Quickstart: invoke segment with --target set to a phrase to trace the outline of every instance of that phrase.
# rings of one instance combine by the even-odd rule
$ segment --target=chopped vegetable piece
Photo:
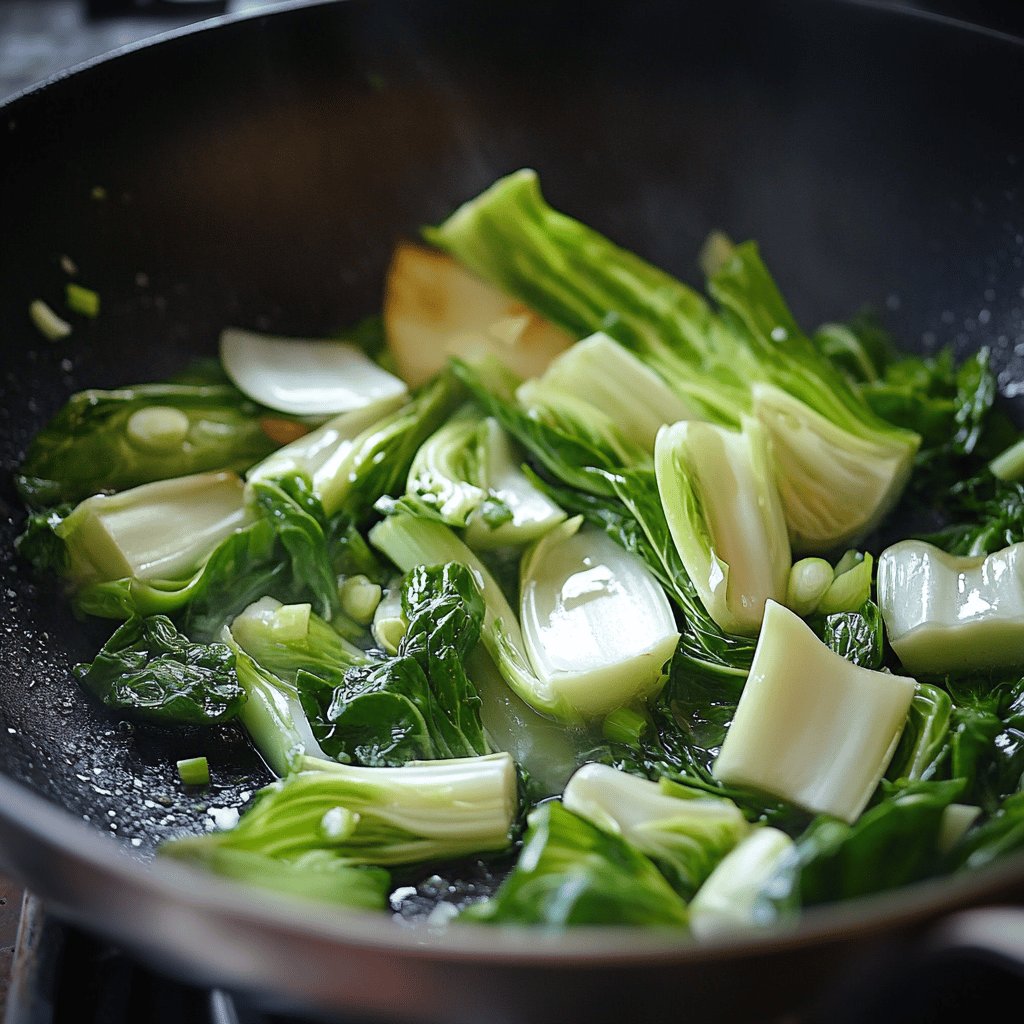
[[[235,718],[244,703],[246,695],[236,676],[232,651],[222,643],[200,644],[191,642],[164,616],[131,619],[117,629],[91,663],[76,666],[75,673],[82,686],[110,708],[161,724],[209,726]]]
[[[145,580],[171,579],[199,568],[220,542],[252,521],[252,515],[245,503],[243,483],[235,473],[205,473],[146,484],[115,495],[97,495],[80,503],[55,529],[69,552],[68,575],[76,586],[125,578]]]
[[[989,463],[990,471],[998,478],[1005,481],[1015,481],[1024,478],[1024,439],[1021,439],[1001,453]]]
[[[74,283],[70,282],[66,284],[66,301],[69,308],[74,312],[89,318],[96,318],[100,311],[100,295],[93,290]]]
[[[35,327],[47,340],[54,341],[62,340],[70,336],[73,330],[69,323],[61,318],[42,300],[36,299],[31,302],[29,308],[29,315]]]
[[[184,784],[192,786],[201,786],[208,785],[210,781],[210,774],[208,760],[204,755],[177,761],[177,769],[179,777]]]
[[[874,560],[870,554],[853,551],[848,551],[837,564],[833,581],[819,602],[817,609],[818,614],[826,615],[859,610],[870,597]]]
[[[687,419],[700,418],[694,409],[674,393],[662,379],[635,355],[608,335],[599,331],[572,346],[553,360],[541,378],[545,385],[581,399],[615,422],[631,441],[652,452],[658,430],[664,425]]]
[[[786,596],[786,603],[789,608],[804,618],[815,612],[825,594],[831,586],[835,578],[833,568],[825,559],[815,558],[803,558],[792,565],[790,572]]]
[[[673,615],[664,592],[639,558],[623,550],[600,531],[581,527],[579,516],[551,530],[524,555],[521,568],[521,621],[526,650],[534,670],[552,694],[588,720],[654,696],[664,683],[664,668],[674,652],[679,636]]]
[[[34,439],[14,481],[25,502],[37,508],[65,501],[77,501],[101,492],[117,491],[155,481],[211,471],[243,471],[271,452],[275,446],[261,428],[257,407],[228,384],[150,384],[105,391],[89,390],[76,393]],[[187,432],[181,433],[181,415],[188,419]],[[169,435],[179,436],[179,444],[169,445]],[[150,410],[159,410],[155,425]]]
[[[752,390],[754,415],[766,426],[777,483],[793,550],[800,553],[827,551],[862,538],[893,508],[909,477],[916,446],[903,437],[880,432],[877,436],[864,437],[858,429],[838,425],[820,412],[775,385],[755,384]]]
[[[941,823],[938,844],[941,852],[948,853],[966,834],[982,814],[982,809],[976,806],[958,803],[951,803],[945,809]]]
[[[768,826],[753,829],[721,860],[701,886],[689,905],[691,930],[697,939],[706,940],[737,931],[766,926],[775,923],[773,916],[765,917],[758,913],[758,897],[766,881],[771,878],[779,864],[793,849],[793,840],[783,831]]]
[[[314,851],[327,851],[344,863],[390,865],[449,859],[508,849],[510,832],[517,807],[516,778],[513,761],[506,753],[478,757],[412,763],[400,768],[365,768],[303,758],[296,764],[299,771],[264,788],[233,830],[165,842],[160,852],[181,859],[215,865],[219,850],[245,851],[292,863]]]
[[[749,826],[741,811],[731,800],[677,785],[664,778],[660,784],[599,764],[590,763],[580,768],[568,782],[563,795],[564,807],[605,830],[621,836],[634,847],[654,860],[684,898],[692,897],[717,864],[747,833]]]
[[[923,541],[902,541],[886,549],[879,558],[877,581],[879,600],[890,643],[907,671],[915,673],[942,673],[1024,665],[1024,543],[1015,544],[986,556],[966,557],[952,556]]]
[[[450,356],[456,355],[473,363],[485,357],[494,357],[521,377],[540,375],[554,356],[570,346],[575,338],[549,323],[533,310],[470,273],[446,255],[422,247],[404,243],[397,246],[387,276],[384,301],[384,318],[388,345],[400,375],[412,388],[423,384],[441,370]]]
[[[543,803],[529,814],[527,834],[517,864],[493,898],[468,907],[458,920],[506,924],[541,924],[551,926],[613,924],[684,928],[689,920],[685,904],[650,860],[618,836],[602,830],[556,802]]]
[[[340,760],[371,766],[399,766],[413,760],[482,755],[492,751],[480,721],[480,698],[474,682],[466,673],[465,662],[478,641],[485,608],[471,571],[458,563],[433,567],[417,566],[402,582],[403,617],[408,624],[392,658],[364,657],[361,663],[332,673],[321,661],[298,673],[296,680],[305,706],[316,711],[313,729],[324,751]]]
[[[334,415],[358,409],[377,408],[382,413],[395,398],[405,396],[407,388],[403,382],[374,363],[358,346],[343,341],[298,339],[264,335],[236,328],[227,328],[220,335],[220,355],[225,371],[238,388],[250,398],[269,408],[296,415]]]
[[[382,598],[382,588],[362,573],[345,578],[340,587],[340,595],[342,611],[360,625],[368,626],[373,620]]]
[[[469,519],[465,535],[466,543],[475,550],[490,550],[504,546],[519,546],[531,543],[565,520],[567,514],[526,476],[514,455],[512,442],[495,418],[489,417],[483,422],[483,469],[489,495]]]
[[[723,630],[744,635],[756,635],[760,629],[766,600],[785,601],[791,564],[785,520],[768,454],[764,431],[758,422],[745,417],[741,433],[703,422],[681,422],[660,430],[654,451],[658,490],[673,540],[688,574],[707,612]]]
[[[826,813],[853,823],[865,808],[896,749],[915,691],[915,680],[859,667],[830,651],[794,613],[773,601],[766,606],[765,621],[745,687],[713,770],[715,777],[726,784],[751,787],[774,795],[813,812]]]

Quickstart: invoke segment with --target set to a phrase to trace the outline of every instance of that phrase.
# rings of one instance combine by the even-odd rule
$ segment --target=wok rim
[[[261,907],[244,898],[254,889],[189,866],[159,859],[148,863],[111,838],[0,771],[0,820],[19,837],[54,855],[75,861],[128,892],[142,888],[157,898],[232,922],[274,928],[281,934],[301,935],[351,949],[399,953],[410,958],[512,967],[591,968],[650,966],[733,961],[864,938],[896,927],[935,924],[955,912],[999,903],[1013,887],[1024,888],[1024,851],[960,876],[943,876],[889,891],[808,909],[793,926],[725,936],[697,943],[683,933],[628,926],[577,926],[561,929],[505,926],[433,928],[398,924],[387,912],[351,910],[259,890]],[[0,113],[15,127],[19,109],[38,95],[130,55],[243,23],[288,16],[304,10],[339,6],[349,0],[281,0],[269,7],[209,18],[132,42],[56,72],[0,101]],[[832,4],[940,25],[947,30],[972,33],[1002,44],[1024,47],[1024,38],[951,16],[876,0],[829,0]],[[134,931],[94,915],[85,917],[58,894],[59,887],[15,869],[12,875],[64,916],[117,940]],[[190,953],[182,944],[175,954],[187,961]],[[0,835],[0,864],[7,842]]]
[[[376,952],[399,952],[413,957],[518,966],[622,967],[734,960],[870,936],[874,932],[938,921],[952,913],[998,902],[1008,889],[1024,884],[1024,855],[1015,855],[959,876],[942,876],[893,890],[808,909],[792,927],[739,933],[698,942],[678,931],[624,926],[575,926],[561,930],[536,926],[434,927],[420,923],[402,925],[386,912],[357,910],[285,896],[232,881],[191,866],[155,857],[150,863],[127,852],[123,845],[10,779],[0,775],[0,812],[36,848],[74,859],[92,874],[128,891],[146,888],[162,900],[173,900],[177,906],[238,923],[273,925],[282,931]],[[36,895],[47,899],[47,884],[29,886]],[[112,929],[89,918],[87,923],[108,932]],[[258,890],[262,909],[248,898]]]

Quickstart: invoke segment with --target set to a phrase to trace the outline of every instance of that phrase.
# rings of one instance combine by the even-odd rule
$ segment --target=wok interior
[[[670,271],[696,282],[699,244],[712,228],[756,241],[805,326],[873,306],[908,349],[993,347],[1004,391],[1012,397],[1024,379],[1021,276],[1020,137],[1016,105],[1021,53],[1016,46],[932,22],[839,4],[634,5],[472,3],[408,4],[354,1],[235,23],[132,52],[15,101],[0,122],[3,347],[2,624],[0,631],[0,770],[141,852],[222,808],[236,806],[269,777],[239,732],[224,728],[214,742],[196,733],[133,729],[86,701],[71,679],[71,665],[92,655],[111,630],[103,623],[75,621],[57,590],[32,578],[11,551],[23,517],[9,478],[31,436],[74,390],[163,379],[214,348],[219,330],[230,323],[311,337],[379,310],[383,275],[392,247],[511,169],[534,166],[550,202]],[[25,313],[33,298],[59,301],[65,283],[61,256],[74,260],[82,283],[101,293],[103,314],[64,343],[36,336]],[[218,788],[188,795],[174,782],[175,759],[208,753]]]

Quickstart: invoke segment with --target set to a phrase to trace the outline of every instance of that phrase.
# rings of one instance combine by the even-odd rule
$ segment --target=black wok
[[[93,653],[107,630],[73,620],[55,591],[32,579],[10,552],[22,515],[9,478],[31,435],[75,389],[161,379],[213,347],[227,322],[308,335],[332,329],[379,309],[384,268],[395,240],[439,219],[503,172],[536,166],[551,201],[685,279],[696,278],[695,253],[710,228],[757,239],[801,319],[809,325],[874,305],[909,348],[994,346],[1005,392],[1024,388],[1024,211],[1022,205],[1024,49],[1010,38],[872,6],[827,2],[400,2],[352,0],[215,25],[95,63],[0,107],[0,323],[3,331],[0,640],[0,864],[70,918],[193,980],[257,989],[335,1009],[436,1021],[651,1020],[685,1013],[696,1019],[763,1019],[810,1005],[868,951],[892,956],[954,911],[1024,896],[1024,859],[1015,857],[989,871],[812,914],[797,931],[698,949],[651,934],[608,930],[553,936],[477,930],[437,934],[369,916],[255,896],[173,865],[149,866],[147,855],[158,841],[244,799],[267,778],[245,741],[230,729],[214,738],[133,730],[83,699],[69,666]],[[32,298],[60,299],[65,255],[102,297],[103,315],[62,344],[40,340],[26,316]],[[208,753],[221,789],[195,797],[174,783],[174,759]]]

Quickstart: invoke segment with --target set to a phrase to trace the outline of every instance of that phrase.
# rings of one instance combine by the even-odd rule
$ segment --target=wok
[[[758,240],[799,318],[809,325],[875,305],[908,348],[993,346],[1004,392],[1024,390],[1020,100],[1024,53],[1016,39],[869,4],[818,2],[614,3],[351,0],[213,24],[96,62],[21,96],[0,110],[0,322],[3,326],[0,642],[0,863],[62,915],[193,981],[252,990],[333,1010],[426,1021],[656,1020],[684,1009],[692,1019],[764,1019],[812,1006],[871,954],[894,957],[957,911],[1024,896],[1024,858],[1015,857],[987,871],[809,914],[799,929],[697,948],[664,936],[610,929],[555,935],[472,929],[441,932],[250,892],[147,857],[159,840],[240,803],[267,777],[245,741],[229,728],[214,737],[132,729],[83,698],[69,668],[94,653],[110,627],[76,622],[55,590],[33,579],[10,553],[22,516],[9,476],[32,435],[75,389],[161,379],[214,348],[218,330],[228,323],[312,336],[377,311],[391,246],[518,166],[537,167],[550,201],[687,280],[696,278],[695,253],[710,228]],[[40,340],[26,316],[32,298],[60,300],[65,255],[102,296],[103,314],[62,344]],[[196,797],[174,783],[174,759],[207,752],[220,788]],[[995,920],[957,915],[955,935]]]

